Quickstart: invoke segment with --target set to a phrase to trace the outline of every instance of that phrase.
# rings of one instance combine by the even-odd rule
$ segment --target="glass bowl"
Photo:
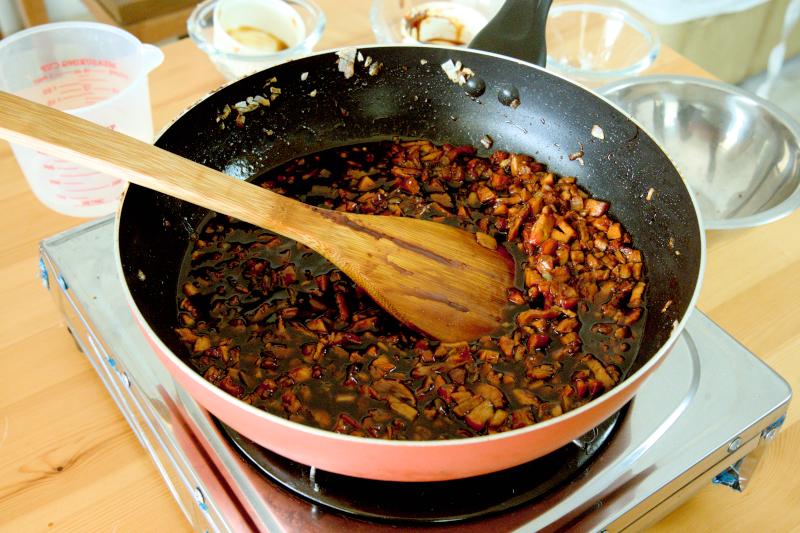
[[[377,42],[388,44],[404,43],[413,44],[417,43],[462,46],[468,44],[493,16],[503,4],[503,0],[373,0],[370,12],[370,23]]]
[[[214,42],[214,9],[219,0],[206,0],[196,7],[187,21],[188,34],[198,47],[206,53],[219,72],[228,80],[235,80],[279,63],[309,54],[320,39],[325,29],[326,19],[322,9],[311,0],[283,0],[297,12],[305,27],[305,39],[282,51],[260,55],[236,53],[220,49]]]
[[[660,43],[656,32],[649,29],[648,24],[620,8],[587,4],[563,4],[551,7],[545,35],[548,49],[547,68],[586,85],[594,87],[625,77],[637,75],[652,65],[659,53]]]

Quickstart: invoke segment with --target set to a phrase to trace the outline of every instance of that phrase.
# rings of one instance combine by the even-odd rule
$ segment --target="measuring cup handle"
[[[153,70],[163,62],[165,56],[161,49],[156,46],[149,44],[142,44],[142,55],[145,69],[148,73]]]

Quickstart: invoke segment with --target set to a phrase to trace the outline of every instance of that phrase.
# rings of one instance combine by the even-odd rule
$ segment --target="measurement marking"
[[[85,192],[90,192],[99,190],[108,189],[110,188],[110,185],[106,184],[101,186],[89,188],[74,189],[70,189],[70,192],[76,192],[74,193]]]
[[[90,176],[97,176],[103,174],[100,172],[88,169],[80,168],[82,169],[75,169],[81,172],[70,174],[62,174],[62,178],[80,178]]]
[[[77,91],[71,91],[67,93],[62,93],[55,96],[62,100],[73,100],[76,98],[84,99],[88,96],[92,96],[95,94],[94,91],[89,92],[78,89]]]
[[[60,97],[54,100],[57,103],[65,102],[69,101],[73,101],[77,99],[81,101],[86,97],[83,93],[77,93],[77,94],[64,97]]]
[[[48,183],[55,185],[79,185],[81,186],[85,184],[83,182],[75,181],[66,181],[50,179],[49,178]]]
[[[80,98],[81,100],[81,107],[89,103],[107,100],[107,97],[96,97],[92,95],[87,95],[81,94],[69,98],[69,99]]]
[[[61,86],[81,85],[94,82],[94,83],[107,84],[109,80],[100,78],[97,79],[93,78],[82,78],[81,80],[62,83]]]
[[[63,89],[59,92],[58,96],[62,96],[71,95],[75,93],[80,94],[84,94],[88,91],[81,87],[77,87],[75,88]]]
[[[57,101],[60,102],[73,101],[78,100],[80,105],[86,99],[87,95],[84,93],[77,93],[75,94],[69,95],[57,98]],[[69,105],[75,106],[74,103]]]

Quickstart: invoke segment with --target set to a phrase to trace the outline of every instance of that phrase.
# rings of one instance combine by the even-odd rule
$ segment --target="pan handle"
[[[467,47],[497,53],[533,63],[544,67],[546,62],[546,55],[545,24],[552,0],[506,0],[504,4],[494,17],[473,39]]]

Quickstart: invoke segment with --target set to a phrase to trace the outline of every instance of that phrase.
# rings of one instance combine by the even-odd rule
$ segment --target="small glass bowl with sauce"
[[[187,21],[188,34],[199,48],[206,52],[218,71],[228,80],[235,80],[279,63],[309,54],[320,39],[325,28],[326,20],[322,9],[311,0],[206,0],[197,6]]]
[[[373,0],[370,15],[371,26],[378,43],[434,44],[456,46],[465,46],[485,25],[503,4],[503,0]]]

